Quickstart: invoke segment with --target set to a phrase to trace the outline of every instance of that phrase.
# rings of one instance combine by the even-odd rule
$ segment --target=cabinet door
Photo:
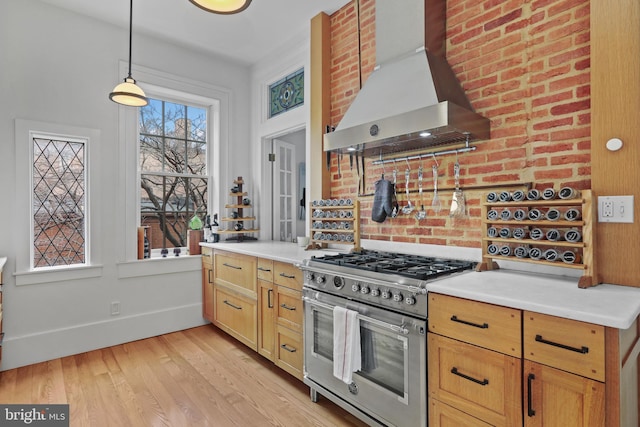
[[[430,399],[429,420],[429,427],[491,427],[491,425],[480,420],[465,413],[440,402],[437,400],[432,398]]]
[[[428,390],[431,397],[495,426],[512,427],[522,424],[521,389],[521,359],[513,357],[448,338],[429,332],[428,337]]]
[[[274,287],[273,283],[263,280],[258,280],[259,297],[258,308],[258,353],[272,361],[274,360],[275,330],[275,301],[276,297],[274,293]]]
[[[255,351],[257,351],[257,301],[242,295],[229,292],[224,288],[215,286],[215,305],[214,324],[240,341]]]
[[[213,250],[210,248],[202,247],[202,287],[203,309],[203,317],[212,322],[214,318],[214,295],[213,286],[214,282],[213,261]]]
[[[604,427],[605,411],[604,405],[605,387],[603,383],[533,362],[525,361],[524,379],[526,383],[524,389],[524,427]]]

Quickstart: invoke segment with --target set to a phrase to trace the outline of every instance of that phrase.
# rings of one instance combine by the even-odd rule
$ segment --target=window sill
[[[118,279],[168,274],[197,271],[201,269],[201,255],[188,255],[186,256],[159,258],[152,258],[148,259],[117,263]]]
[[[92,266],[69,267],[69,268],[45,270],[41,271],[32,271],[18,272],[14,273],[15,281],[16,286],[31,285],[59,282],[66,282],[72,280],[88,279],[102,276],[103,265],[90,265]]]

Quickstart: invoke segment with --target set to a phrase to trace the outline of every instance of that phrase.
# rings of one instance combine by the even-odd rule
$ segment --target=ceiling
[[[352,0],[254,0],[248,9],[236,15],[219,15],[205,12],[186,0],[136,0],[133,4],[133,25],[134,33],[139,32],[178,44],[191,47],[227,57],[246,64],[252,64],[263,58],[276,47],[288,41],[294,36],[299,36],[307,30],[310,19],[320,12],[331,14]],[[129,21],[129,0],[42,0],[41,1],[107,22],[128,29]]]

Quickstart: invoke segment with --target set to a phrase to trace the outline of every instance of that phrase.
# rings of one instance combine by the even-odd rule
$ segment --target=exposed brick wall
[[[383,174],[383,167],[371,164],[375,159],[366,159],[366,183],[361,197],[361,236],[369,239],[475,247],[480,247],[481,229],[480,204],[487,191],[513,190],[531,182],[537,188],[571,186],[581,189],[590,187],[590,70],[589,0],[448,0],[447,5],[447,58],[476,111],[491,120],[491,140],[478,142],[476,151],[460,154],[461,186],[465,193],[468,217],[451,219],[448,215],[452,197],[454,156],[438,157],[440,198],[444,207],[437,215],[431,207],[433,183],[431,171],[434,159],[423,159],[425,175],[423,201],[429,219],[419,222],[412,216],[402,215],[379,224],[370,220],[374,182]],[[338,123],[360,88],[359,68],[364,82],[375,64],[375,0],[360,0],[360,68],[358,64],[358,39],[355,0],[331,16],[331,120],[334,125]],[[358,193],[358,177],[355,164],[351,170],[348,155],[342,158],[338,176],[338,158],[334,154],[331,164],[331,197],[354,196]],[[420,207],[417,191],[417,171],[421,161],[410,161],[412,201]],[[404,174],[407,164],[397,164],[399,201],[402,206],[406,205]],[[392,163],[384,167],[387,178],[391,178]]]

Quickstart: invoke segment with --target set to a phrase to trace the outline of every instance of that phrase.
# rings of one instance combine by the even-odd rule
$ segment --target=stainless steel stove
[[[311,387],[311,399],[316,401],[319,393],[372,425],[393,426],[427,426],[426,354],[427,308],[427,282],[470,271],[474,266],[473,262],[369,250],[362,250],[351,253],[313,257],[299,266],[304,272],[304,303],[305,323],[304,382]],[[348,384],[333,375],[334,345],[334,311],[337,306],[357,312],[360,327],[362,358],[362,369],[354,373]]]

